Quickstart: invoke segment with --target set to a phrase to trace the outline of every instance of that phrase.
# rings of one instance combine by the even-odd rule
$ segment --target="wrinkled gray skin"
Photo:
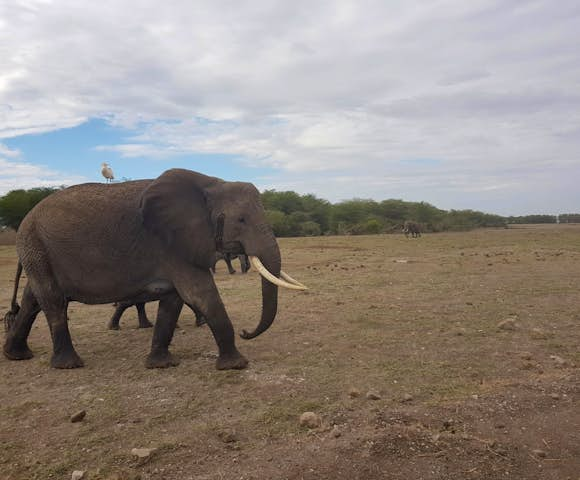
[[[406,237],[409,238],[408,237],[410,233],[412,238],[420,237],[421,235],[420,226],[418,223],[410,221],[406,221],[403,226],[402,230]]]
[[[113,330],[120,330],[120,320],[124,312],[130,307],[135,306],[138,312],[138,328],[150,328],[154,326],[148,319],[145,309],[145,303],[141,302],[137,303],[129,301],[122,302],[116,302],[114,305],[116,309],[108,324],[108,329]],[[195,310],[196,320],[196,326],[201,326],[207,323],[204,317],[199,311]]]
[[[14,297],[11,310],[5,317],[7,331],[3,351],[8,359],[21,360],[33,357],[26,341],[36,316],[42,309],[47,318],[53,342],[51,365],[56,368],[72,368],[84,366],[73,346],[68,326],[67,307],[70,301],[93,304],[160,301],[150,351],[146,361],[147,368],[176,366],[179,362],[168,350],[183,303],[203,314],[217,343],[219,354],[216,364],[217,369],[243,369],[249,364],[236,348],[233,328],[210,271],[216,252],[257,256],[273,275],[280,276],[280,252],[272,230],[267,224],[259,193],[252,184],[226,181],[183,169],[172,169],[155,179],[109,184],[90,183],[74,186],[54,193],[35,206],[24,219],[17,234],[18,272],[23,268],[28,278],[19,307]],[[262,316],[254,332],[242,331],[241,338],[253,338],[269,328],[277,313],[277,287],[262,279]]]
[[[228,253],[224,254],[218,252],[213,266],[212,265],[211,269],[214,274],[216,270],[216,265],[218,261],[222,260],[226,263],[229,273],[232,274],[236,273],[236,271],[232,265],[232,260],[239,258],[241,271],[244,274],[248,272],[250,268],[250,264],[248,256],[243,254],[239,255],[231,254]]]

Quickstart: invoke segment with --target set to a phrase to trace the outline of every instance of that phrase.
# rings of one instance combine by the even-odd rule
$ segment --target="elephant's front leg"
[[[219,356],[216,362],[216,368],[220,370],[231,369],[242,369],[247,367],[249,361],[236,349],[234,330],[211,274],[207,271],[197,270],[180,276],[175,282],[175,286],[180,296],[191,309],[202,314],[211,330],[219,350]]]
[[[171,342],[179,316],[183,306],[183,300],[176,292],[165,297],[159,301],[158,312],[153,334],[152,347],[145,364],[147,368],[165,368],[178,365],[180,361],[169,352],[169,346]]]

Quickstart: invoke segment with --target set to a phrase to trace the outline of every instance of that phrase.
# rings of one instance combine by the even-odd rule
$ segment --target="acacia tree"
[[[41,187],[25,190],[21,189],[17,190],[12,190],[2,197],[0,197],[0,224],[8,227],[17,230],[25,216],[36,204],[49,195],[60,189],[53,187]]]

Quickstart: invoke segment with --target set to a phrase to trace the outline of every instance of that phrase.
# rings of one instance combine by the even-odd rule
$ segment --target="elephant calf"
[[[218,261],[222,260],[226,263],[229,273],[232,274],[236,273],[236,271],[232,265],[232,260],[238,258],[240,261],[241,272],[245,274],[250,270],[250,264],[248,256],[244,254],[239,255],[235,254],[227,253],[223,254],[218,252],[214,263],[211,269],[214,274],[216,271],[216,265]]]
[[[117,307],[108,324],[108,329],[113,330],[120,330],[119,322],[124,312],[130,307],[135,306],[138,312],[138,324],[139,328],[150,328],[154,326],[149,320],[146,314],[145,307],[145,303],[141,302],[138,303],[130,301],[126,301],[122,302],[119,302],[112,304]],[[201,326],[207,323],[205,319],[199,310],[194,310],[196,318],[196,326]]]
[[[116,308],[114,313],[109,322],[108,327],[111,330],[120,330],[119,322],[120,324],[120,319],[125,311],[130,307],[135,306],[137,310],[138,314],[138,328],[150,328],[154,326],[149,320],[146,313],[145,308],[145,303],[141,302],[137,303],[129,301],[123,301],[121,302],[117,302],[113,304]]]

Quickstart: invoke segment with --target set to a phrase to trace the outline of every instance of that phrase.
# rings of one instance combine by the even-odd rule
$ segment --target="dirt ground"
[[[180,366],[160,371],[143,368],[153,331],[137,328],[136,310],[126,312],[119,332],[105,329],[113,307],[72,304],[69,311],[73,341],[86,366],[72,371],[50,369],[50,336],[42,314],[34,326],[29,342],[35,358],[17,363],[0,357],[0,479],[70,479],[74,470],[87,471],[84,478],[117,480],[176,479],[559,479],[580,480],[580,226],[539,226],[430,235],[410,240],[401,235],[280,239],[284,270],[311,288],[306,292],[281,291],[279,315],[271,329],[253,341],[238,340],[238,347],[251,362],[247,371],[215,371],[216,346],[207,327],[195,328],[193,314],[184,311],[171,349],[181,360]],[[257,324],[261,303],[257,273],[228,275],[222,262],[215,277],[237,332]],[[8,309],[16,263],[13,246],[0,246],[0,316]],[[311,431],[299,425],[299,416],[308,410],[322,416],[322,427]],[[133,448],[155,448],[150,456],[141,460],[131,454]],[[82,409],[87,412],[84,420],[73,424],[69,417]],[[156,305],[149,304],[148,313],[153,320]]]

